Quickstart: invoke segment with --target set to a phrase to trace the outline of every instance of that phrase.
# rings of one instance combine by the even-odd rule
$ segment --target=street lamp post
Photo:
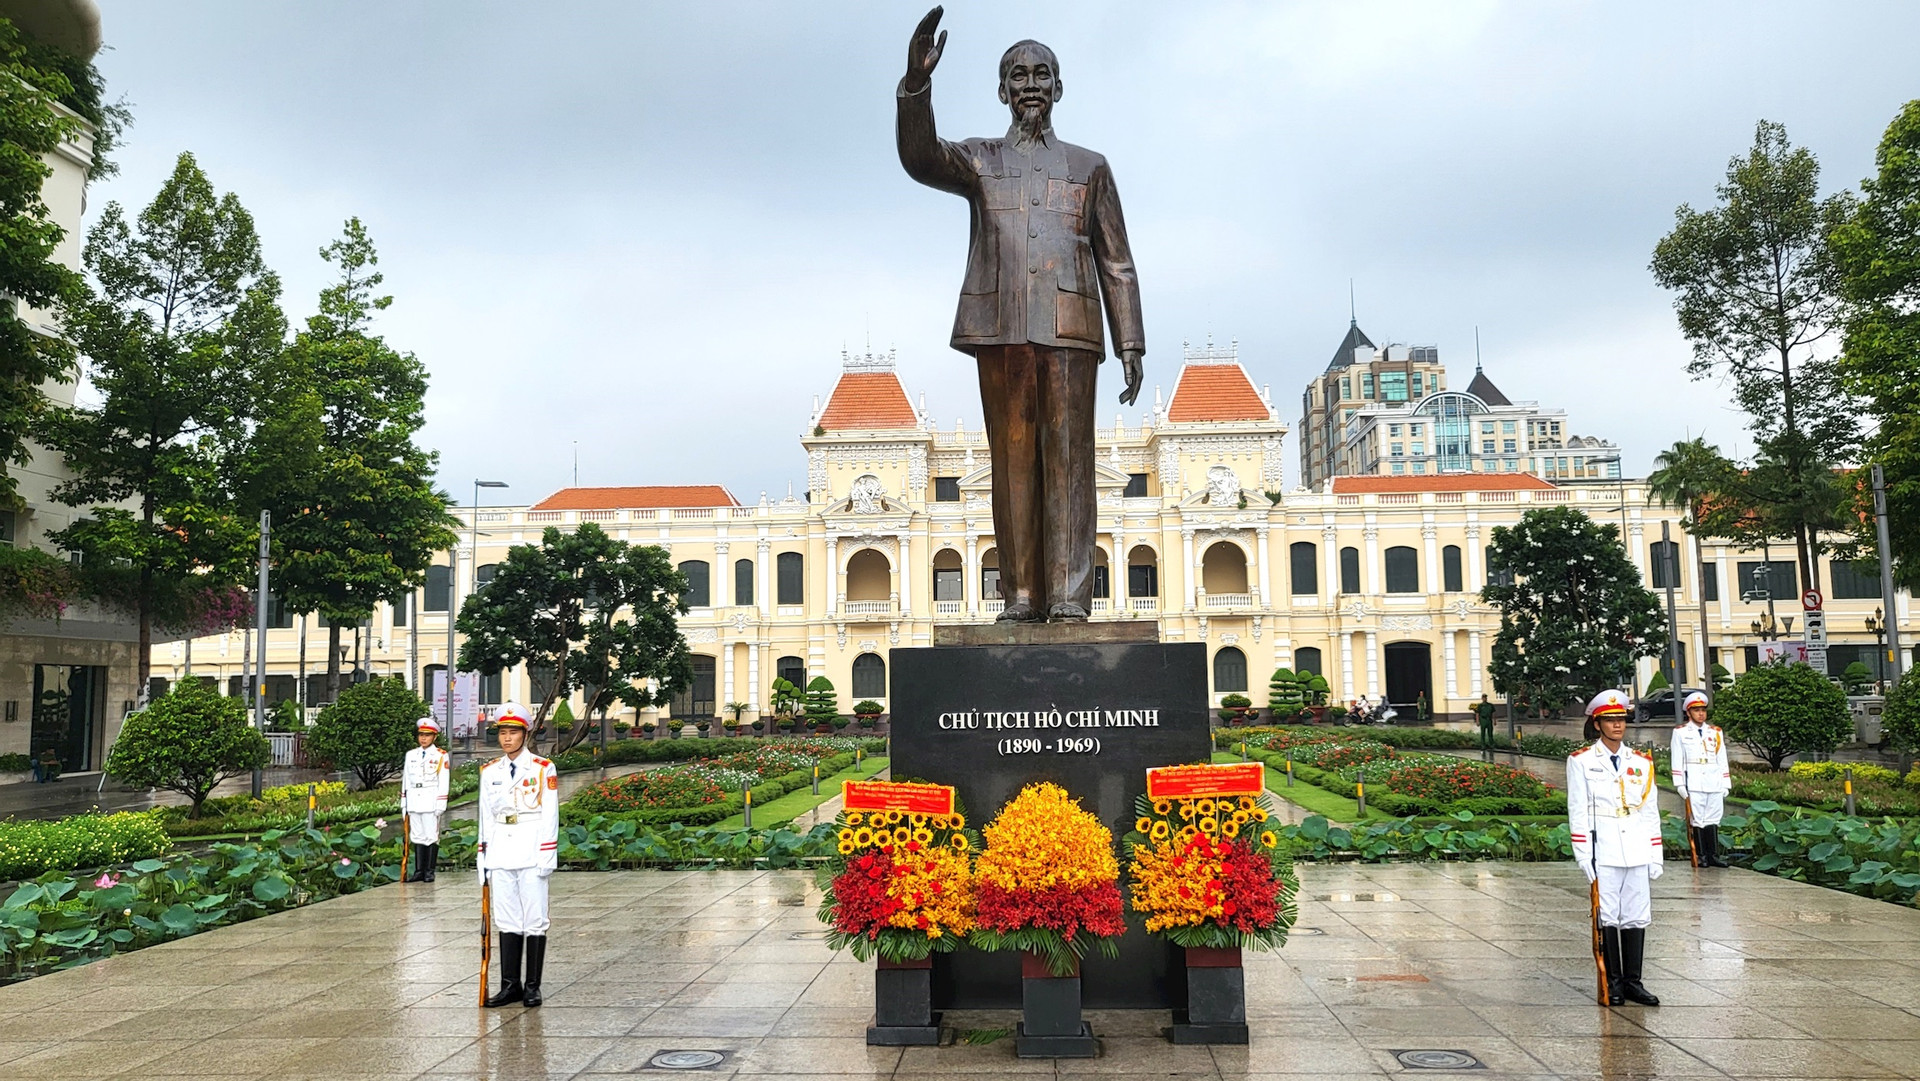
[[[1624,469],[1616,468],[1614,477],[1620,516],[1619,539],[1624,552],[1631,562],[1631,552],[1628,542],[1628,520],[1625,498],[1625,484]],[[1623,460],[1620,454],[1613,454],[1586,458],[1587,467],[1608,465],[1621,466]],[[1638,671],[1636,662],[1630,673],[1630,698],[1638,700]]]
[[[1884,693],[1885,675],[1884,667],[1885,653],[1883,643],[1886,630],[1886,623],[1883,607],[1876,607],[1874,614],[1866,618],[1867,629],[1875,635],[1876,645],[1875,683],[1877,692]]]

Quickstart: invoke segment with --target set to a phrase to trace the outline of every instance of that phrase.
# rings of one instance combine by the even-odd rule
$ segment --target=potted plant
[[[639,727],[643,738],[656,738],[657,723],[653,718],[649,717],[642,720]]]
[[[814,678],[808,685],[804,694],[803,707],[808,723],[816,734],[831,734],[839,717],[837,695],[831,682],[824,675]]]
[[[741,726],[741,719],[744,713],[749,707],[747,703],[735,701],[726,703],[724,707],[727,716],[721,727],[730,735],[736,734]]]
[[[1184,1004],[1176,1005],[1169,1035],[1174,1043],[1248,1043],[1242,949],[1273,950],[1283,945],[1296,916],[1294,901],[1300,882],[1270,820],[1265,796],[1230,794],[1154,800],[1143,794],[1137,798],[1134,830],[1122,842],[1128,862],[1132,910],[1145,916],[1146,929],[1182,948],[1185,966],[1169,976],[1185,984]],[[1195,897],[1218,900],[1211,906],[1196,906]]]
[[[687,723],[684,719],[678,718],[674,718],[669,720],[669,730],[671,734],[671,738],[676,739],[682,738]]]
[[[880,716],[884,711],[882,704],[873,700],[862,700],[855,705],[854,712],[859,724],[862,729],[871,729],[875,727]]]
[[[696,729],[701,737],[708,737],[713,730],[724,723],[722,718],[716,717],[709,719],[702,719],[695,725]]]
[[[1222,697],[1219,716],[1223,723],[1235,726],[1242,724],[1246,718],[1246,711],[1252,704],[1250,699],[1244,694],[1232,693]]]
[[[616,738],[623,739],[631,738],[634,726],[632,721],[622,718],[614,722],[614,731],[616,734]]]
[[[769,731],[771,722],[769,718],[763,717],[757,717],[750,725],[752,731],[757,735],[764,735]]]

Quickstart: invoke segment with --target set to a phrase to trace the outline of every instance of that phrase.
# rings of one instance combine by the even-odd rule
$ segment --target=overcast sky
[[[883,3],[292,3],[100,0],[108,46],[99,67],[135,113],[117,176],[89,196],[144,207],[184,149],[253,212],[295,320],[309,315],[326,274],[316,252],[351,214],[368,223],[395,301],[377,328],[431,371],[424,442],[440,451],[441,481],[464,504],[476,476],[510,482],[504,501],[531,502],[571,482],[576,440],[581,484],[725,483],[746,503],[806,482],[798,435],[837,376],[842,348],[898,348],[900,378],[945,426],[980,416],[970,361],[946,346],[967,243],[964,202],[907,179],[893,151],[893,94],[920,5]],[[1645,265],[1680,202],[1702,205],[1764,117],[1819,154],[1828,188],[1857,187],[1885,125],[1920,89],[1920,5],[1901,3],[1127,3],[953,3],[933,94],[942,134],[954,138],[1005,131],[994,66],[1006,45],[1029,36],[1055,47],[1066,93],[1054,116],[1061,137],[1105,153],[1116,173],[1140,274],[1147,333],[1147,385],[1171,391],[1185,341],[1238,339],[1244,364],[1297,427],[1302,386],[1325,367],[1346,326],[1351,279],[1361,325],[1375,340],[1435,345],[1461,388],[1472,374],[1476,326],[1488,372],[1510,397],[1565,407],[1575,432],[1619,439],[1636,476],[1661,448],[1693,432],[1738,449],[1742,425],[1719,387],[1687,381],[1687,347]],[[1118,413],[1118,364],[1103,367],[1101,423]]]

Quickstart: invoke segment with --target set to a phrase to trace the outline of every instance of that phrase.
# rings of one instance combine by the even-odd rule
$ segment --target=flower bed
[[[1920,816],[1920,786],[1911,785],[1894,770],[1868,764],[1823,762],[1797,764],[1784,771],[1773,771],[1753,764],[1733,763],[1731,796],[1748,801],[1763,801],[1830,812],[1845,810],[1844,769],[1854,768],[1853,788],[1857,813],[1867,815]]]
[[[1366,782],[1368,807],[1379,813],[1396,816],[1443,815],[1463,810],[1479,815],[1565,815],[1565,798],[1529,773],[1507,765],[1432,753],[1402,753],[1382,744],[1345,734],[1278,729],[1261,731],[1248,741],[1249,756],[1282,771],[1291,760],[1296,779],[1354,800],[1359,794],[1357,782]],[[1217,744],[1238,751],[1238,740],[1216,738]]]
[[[53,821],[0,821],[0,881],[29,878],[48,872],[107,866],[127,861],[163,855],[172,849],[172,840],[163,824],[163,816],[154,812],[124,812],[106,815],[84,814]]]
[[[629,819],[640,824],[680,823],[689,826],[713,825],[741,812],[744,804],[742,790],[749,787],[756,807],[812,782],[816,763],[822,778],[854,765],[855,756],[850,749],[824,758],[801,757],[802,766],[777,775],[731,769],[712,760],[642,772],[608,780],[581,790],[561,805],[562,825],[582,823],[597,815]],[[744,748],[720,761],[751,761],[733,756],[750,752]],[[777,768],[779,758],[771,758],[769,768]]]
[[[1493,797],[1532,800],[1547,796],[1547,786],[1531,774],[1502,764],[1473,762],[1453,758],[1450,762],[1414,764],[1395,769],[1386,775],[1385,784],[1390,792],[1416,799],[1442,803],[1477,797]]]

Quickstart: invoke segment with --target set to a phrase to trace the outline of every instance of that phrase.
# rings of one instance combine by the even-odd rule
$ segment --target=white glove
[[[1647,866],[1650,881],[1659,878],[1664,872],[1664,858],[1662,858]]]
[[[537,876],[542,879],[549,878],[554,872],[555,868],[551,867],[541,867],[537,869]]]

